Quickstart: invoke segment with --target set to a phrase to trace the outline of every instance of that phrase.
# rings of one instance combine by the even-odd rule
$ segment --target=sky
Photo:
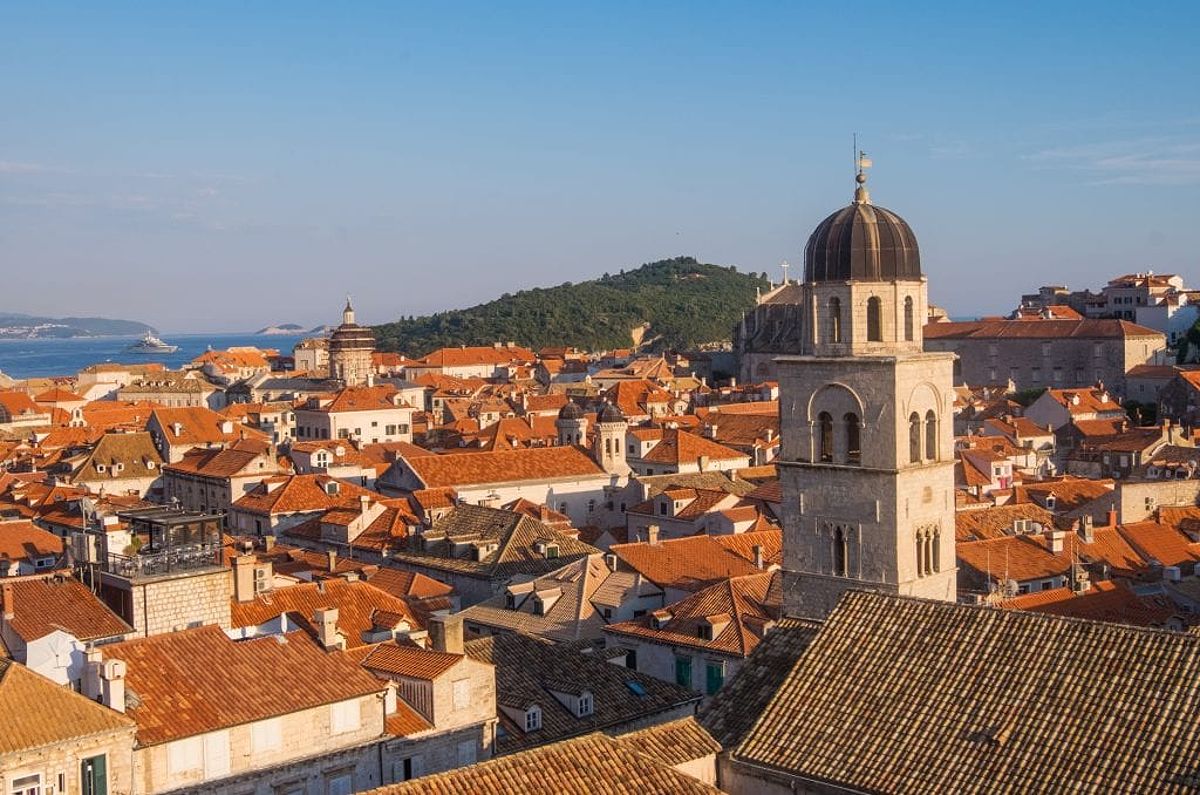
[[[577,281],[679,254],[777,276],[781,259],[799,266],[806,238],[821,218],[852,199],[853,132],[874,162],[869,185],[874,201],[903,215],[916,230],[932,300],[958,316],[1010,311],[1023,293],[1047,283],[1096,288],[1119,273],[1149,269],[1182,273],[1192,286],[1200,282],[1194,224],[1200,201],[1200,3],[1071,3],[495,2],[479,3],[21,3],[0,1],[0,311],[118,317],[145,321],[164,331],[247,331],[270,323],[335,323],[347,292],[364,323],[470,305],[522,288]]]

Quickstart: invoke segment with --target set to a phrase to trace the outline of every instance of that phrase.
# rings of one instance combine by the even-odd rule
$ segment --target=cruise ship
[[[144,354],[163,354],[172,353],[178,350],[178,346],[169,344],[160,339],[148,330],[141,339],[129,346],[126,350],[130,352]]]

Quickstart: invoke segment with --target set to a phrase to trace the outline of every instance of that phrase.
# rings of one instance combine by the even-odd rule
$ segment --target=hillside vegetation
[[[522,291],[474,307],[401,320],[375,327],[379,349],[418,357],[442,346],[485,345],[497,341],[512,341],[534,348],[567,345],[593,350],[629,347],[646,323],[641,343],[649,349],[687,348],[728,339],[743,312],[754,305],[756,289],[770,286],[764,275],[741,273],[734,268],[701,263],[688,256],[643,265],[637,269],[584,282]]]

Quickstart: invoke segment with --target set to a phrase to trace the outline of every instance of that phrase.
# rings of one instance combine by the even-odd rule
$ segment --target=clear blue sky
[[[1200,3],[811,3],[431,3],[7,3],[0,5],[0,310],[131,317],[170,331],[248,329],[268,322],[333,322],[348,291],[367,322],[475,303],[518,288],[586,278],[679,253],[775,275],[781,258],[797,263],[812,226],[851,197],[851,132],[874,159],[872,198],[906,216],[918,234],[933,298],[957,315],[1008,310],[1023,291],[1051,281],[1082,288],[1131,269],[1172,270],[1198,283],[1195,221],[1200,205]]]

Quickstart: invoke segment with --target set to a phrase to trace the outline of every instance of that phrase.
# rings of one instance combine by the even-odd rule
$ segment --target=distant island
[[[20,313],[0,313],[0,339],[37,339],[46,338],[59,339],[116,336],[136,336],[155,331],[152,327],[142,322],[94,317],[75,317],[55,318],[29,315]]]
[[[701,263],[692,257],[681,256],[592,280],[520,291],[477,306],[420,317],[411,317],[375,327],[379,349],[418,357],[442,346],[488,345],[497,340],[510,340],[536,348],[557,345],[570,345],[592,350],[634,346],[656,351],[667,348],[683,349],[728,341],[743,313],[755,305],[757,291],[765,291],[771,286],[765,274],[740,272],[735,267]]]
[[[330,331],[330,326],[324,325],[306,330],[303,326],[292,323],[286,323],[268,326],[260,329],[254,333],[255,335],[270,336],[293,336],[297,335],[316,336],[320,336],[326,334]]]

